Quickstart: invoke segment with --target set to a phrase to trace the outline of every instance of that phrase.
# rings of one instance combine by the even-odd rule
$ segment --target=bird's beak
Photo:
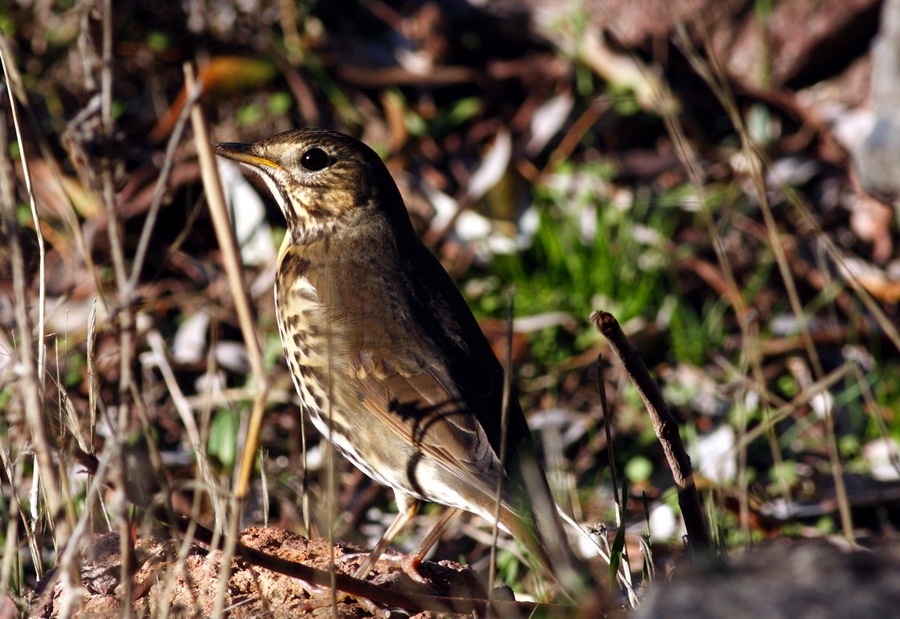
[[[281,166],[270,160],[256,155],[252,153],[253,144],[231,143],[218,143],[215,148],[217,155],[224,157],[255,168],[280,168]]]

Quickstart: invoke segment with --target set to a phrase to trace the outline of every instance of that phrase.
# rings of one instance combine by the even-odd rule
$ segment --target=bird
[[[216,154],[241,164],[263,179],[285,217],[286,231],[277,262],[275,284],[276,319],[288,366],[302,406],[317,429],[341,454],[373,480],[394,490],[399,513],[354,575],[363,579],[425,500],[448,508],[404,569],[415,578],[419,564],[451,518],[461,510],[474,513],[506,530],[542,563],[566,591],[585,581],[584,567],[569,546],[556,505],[536,453],[522,408],[515,398],[507,398],[504,414],[504,370],[456,284],[416,233],[399,190],[383,161],[370,147],[348,135],[322,128],[306,128],[281,133],[250,144],[217,143]]]

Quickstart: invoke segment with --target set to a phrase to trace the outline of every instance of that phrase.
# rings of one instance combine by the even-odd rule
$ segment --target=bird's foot
[[[419,567],[422,561],[422,557],[418,553],[408,554],[383,554],[378,558],[376,562],[370,564],[369,558],[371,554],[363,552],[346,554],[336,559],[339,563],[364,557],[366,558],[354,574],[355,578],[364,579],[375,565],[382,561],[397,565],[402,571],[406,575],[412,580],[418,583],[426,586],[431,584],[429,580],[419,572]]]

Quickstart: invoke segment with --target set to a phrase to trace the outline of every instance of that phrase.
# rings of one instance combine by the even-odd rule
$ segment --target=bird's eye
[[[300,159],[301,165],[306,169],[313,172],[322,170],[330,165],[332,161],[328,154],[320,148],[313,148],[303,153]]]

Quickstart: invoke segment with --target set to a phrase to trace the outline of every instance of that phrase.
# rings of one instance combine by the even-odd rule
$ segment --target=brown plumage
[[[504,372],[454,282],[415,234],[398,189],[377,154],[359,141],[333,131],[306,129],[283,133],[250,145],[218,144],[217,154],[240,162],[263,177],[284,212],[288,228],[279,258],[275,289],[278,326],[295,386],[312,421],[343,455],[376,481],[394,489],[402,512],[357,574],[364,576],[422,500],[473,512],[493,522],[497,506],[497,488],[501,484],[499,522],[565,584],[582,577],[567,542],[543,472],[535,460],[526,421],[517,402],[509,402],[506,436],[500,431]],[[505,438],[505,463],[499,459]],[[427,548],[412,559],[417,564]]]

